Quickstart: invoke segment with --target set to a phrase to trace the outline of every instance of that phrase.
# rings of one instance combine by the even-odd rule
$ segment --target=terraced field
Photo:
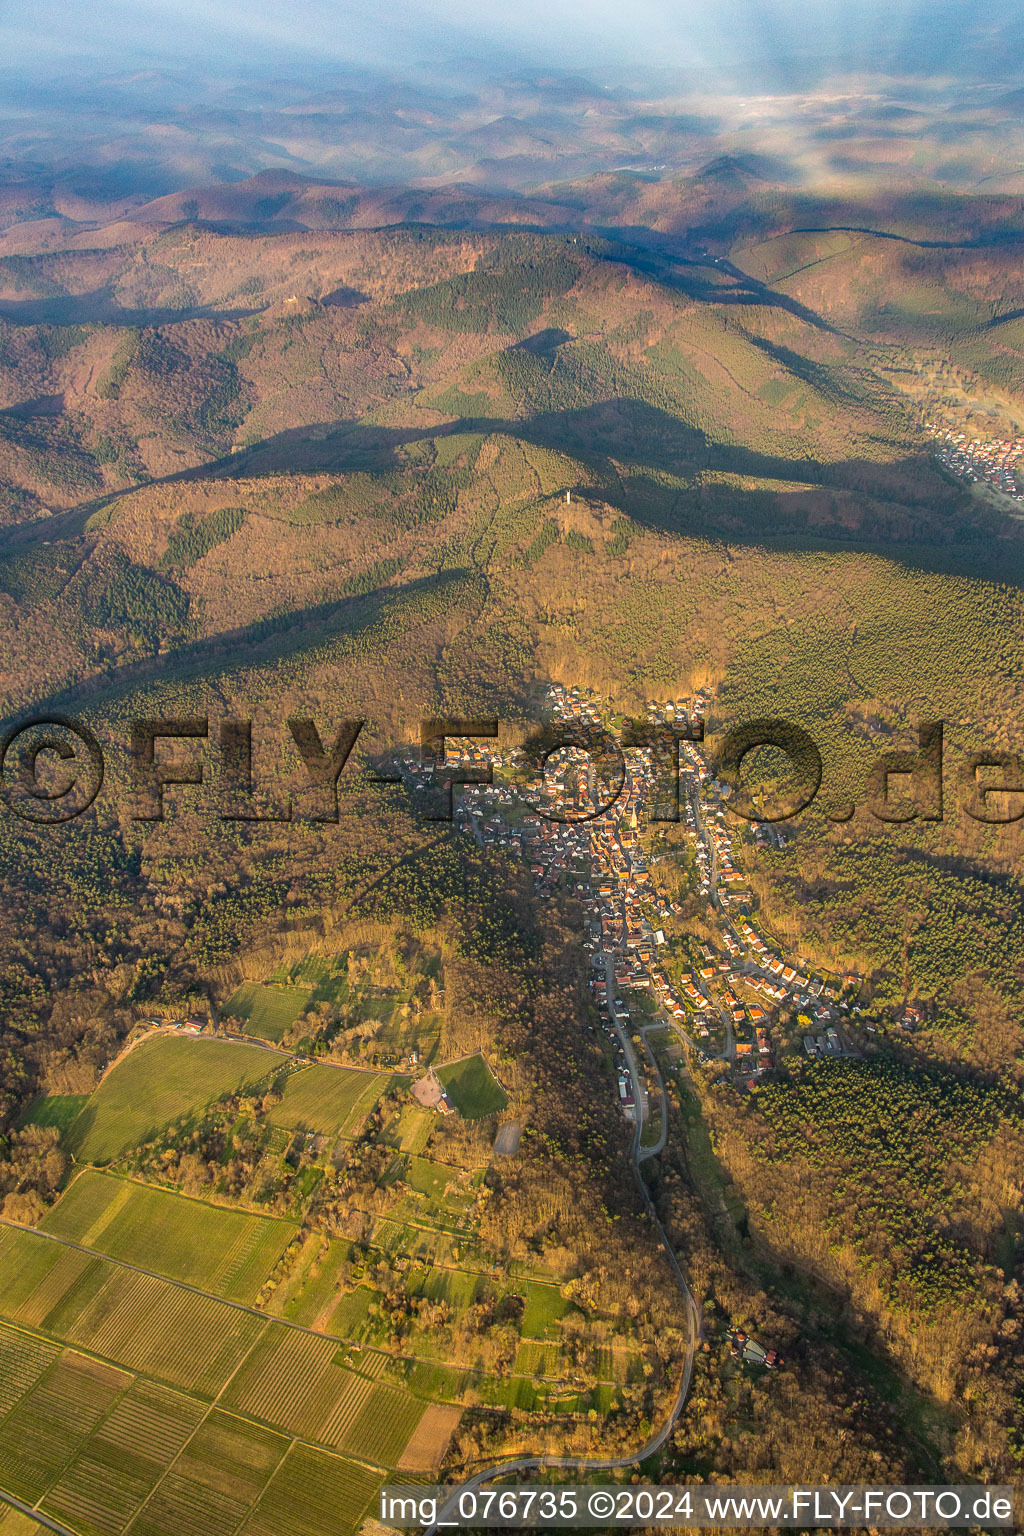
[[[127,1262],[142,1262],[144,1267],[234,1300],[251,1303],[298,1229],[293,1223],[211,1205],[93,1170],[83,1170],[44,1220],[41,1229]]]
[[[385,1075],[335,1067],[313,1065],[289,1076],[281,1102],[269,1112],[268,1121],[289,1130],[303,1129],[327,1135],[352,1133],[379,1095],[386,1080]]]
[[[65,1144],[80,1162],[109,1163],[175,1119],[203,1107],[224,1094],[262,1078],[271,1070],[275,1059],[259,1048],[234,1042],[181,1036],[159,1035],[133,1048],[105,1077],[72,1124]]]

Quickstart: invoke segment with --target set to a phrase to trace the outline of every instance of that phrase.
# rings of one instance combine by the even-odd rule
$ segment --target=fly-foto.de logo
[[[364,760],[361,782],[372,786],[407,785],[426,821],[452,821],[454,786],[492,783],[495,760],[508,766],[538,815],[562,824],[596,819],[614,809],[626,782],[626,753],[644,753],[651,769],[650,821],[678,821],[682,775],[710,778],[726,793],[725,808],[751,822],[781,823],[809,808],[823,790],[823,763],[817,744],[805,729],[782,718],[763,718],[729,726],[708,742],[703,720],[660,722],[625,720],[619,734],[588,721],[541,726],[502,751],[498,719],[431,718],[421,721],[418,745]],[[133,720],[127,740],[102,744],[91,727],[57,714],[27,718],[9,727],[0,741],[0,803],[17,818],[42,826],[66,825],[87,813],[108,785],[107,758],[113,749],[124,764],[130,819],[141,824],[163,821],[169,790],[187,803],[190,786],[205,812],[225,822],[339,821],[339,787],[367,721],[345,718],[326,731],[312,718],[288,717],[273,743],[280,757],[286,747],[298,782],[259,784],[254,775],[254,723],[229,716],[214,723],[206,716]],[[944,759],[942,721],[922,721],[916,726],[916,744],[882,753],[869,767],[863,804],[872,816],[883,823],[942,821],[949,769]],[[1024,818],[1024,768],[1020,754],[980,748],[958,764],[958,803],[971,818],[994,826]],[[773,748],[785,758],[784,784],[775,773],[770,793],[745,784],[745,763],[762,748]],[[851,820],[857,806],[823,795],[824,815],[836,823]],[[548,793],[553,779],[561,786],[557,795]]]

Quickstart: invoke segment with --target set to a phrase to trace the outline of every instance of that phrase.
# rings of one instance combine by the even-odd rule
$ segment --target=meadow
[[[458,1111],[467,1119],[478,1119],[500,1112],[508,1105],[507,1096],[495,1080],[484,1058],[478,1053],[436,1069],[436,1074]]]
[[[80,1162],[111,1163],[173,1120],[205,1106],[223,1094],[260,1080],[270,1069],[274,1061],[258,1048],[232,1042],[183,1036],[158,1036],[135,1047],[106,1075],[71,1126],[66,1145]]]
[[[86,1094],[66,1094],[42,1096],[31,1103],[20,1122],[21,1126],[30,1125],[46,1128],[54,1127],[65,1137],[90,1097]]]

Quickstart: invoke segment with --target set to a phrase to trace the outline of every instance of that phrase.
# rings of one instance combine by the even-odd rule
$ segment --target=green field
[[[169,1122],[206,1105],[222,1095],[265,1077],[275,1060],[260,1049],[235,1042],[180,1036],[160,1036],[143,1042],[124,1057],[102,1081],[72,1125],[65,1144],[80,1162],[108,1163],[153,1135]]]
[[[228,1536],[241,1528],[252,1536],[352,1536],[382,1478],[380,1473],[322,1450],[291,1444],[290,1437],[99,1361],[0,1327],[0,1361],[41,1350],[41,1368],[17,1378],[0,1415],[0,1486],[82,1536],[114,1536],[130,1527],[135,1536]],[[35,1536],[43,1527],[0,1506],[0,1530],[13,1536]]]
[[[386,1138],[390,1144],[403,1152],[418,1156],[424,1151],[434,1125],[434,1115],[432,1111],[423,1109],[418,1104],[410,1103],[403,1106],[396,1124],[388,1131]]]
[[[530,1281],[526,1288],[526,1302],[520,1330],[524,1338],[541,1339],[557,1337],[559,1323],[572,1308],[572,1303],[563,1297],[556,1286],[538,1283]]]
[[[301,1129],[333,1136],[352,1131],[379,1096],[385,1081],[382,1074],[318,1065],[313,1065],[289,1076],[281,1101],[268,1114],[268,1122],[290,1130]]]
[[[79,1252],[41,1234],[0,1227],[0,1308],[8,1320],[46,1333],[93,1352],[129,1370],[140,1371],[169,1385],[212,1396],[219,1392],[268,1324],[262,1319],[219,1300],[188,1291],[170,1281],[135,1272],[108,1259]]]
[[[74,1095],[51,1095],[34,1100],[18,1123],[22,1126],[56,1127],[64,1137],[90,1097],[84,1093]]]
[[[360,1357],[361,1369],[348,1369],[337,1338],[299,1331],[98,1257],[89,1256],[39,1234],[0,1227],[0,1304],[12,1323],[42,1331],[101,1358],[103,1363],[60,1351],[51,1343],[0,1326],[0,1363],[6,1372],[0,1394],[9,1408],[0,1433],[0,1486],[37,1501],[75,1451],[76,1428],[96,1399],[98,1415],[84,1426],[88,1434],[137,1372],[194,1396],[214,1400],[254,1428],[257,1421],[275,1435],[295,1436],[387,1466],[396,1464],[425,1409],[423,1400],[378,1379],[386,1359],[377,1353]],[[52,1381],[55,1370],[76,1378],[56,1391]],[[18,1445],[6,1443],[7,1426],[17,1427]]]
[[[93,1170],[84,1170],[42,1222],[42,1229],[100,1252],[186,1282],[230,1299],[248,1303],[253,1301],[298,1228],[292,1223],[214,1206]]]
[[[381,1484],[381,1477],[367,1468],[295,1444],[269,1482],[250,1519],[238,1536],[347,1536],[358,1528],[369,1503]]]
[[[165,1536],[172,1531],[178,1536],[205,1536],[212,1531],[234,1531],[283,1460],[290,1442],[286,1437],[214,1410],[197,1430],[132,1526],[135,1536]]]
[[[334,1305],[341,1268],[351,1257],[351,1245],[346,1241],[330,1240],[326,1251],[303,1257],[295,1267],[289,1285],[279,1289],[268,1304],[272,1312],[304,1327],[316,1327],[318,1319]]]
[[[0,1533],[4,1536],[42,1536],[45,1527],[32,1518],[23,1514],[18,1510],[0,1503]]]
[[[409,1159],[405,1180],[413,1190],[438,1200],[442,1198],[448,1185],[455,1181],[458,1171],[442,1164],[435,1163],[425,1158],[414,1156]]]
[[[436,1074],[458,1111],[467,1119],[481,1118],[501,1111],[507,1106],[508,1098],[494,1078],[486,1062],[479,1053],[436,1069]]]
[[[310,1002],[311,991],[310,987],[290,985],[270,985],[248,982],[242,984],[224,1007],[223,1016],[243,1020],[247,1033],[274,1043],[280,1042],[288,1032]]]

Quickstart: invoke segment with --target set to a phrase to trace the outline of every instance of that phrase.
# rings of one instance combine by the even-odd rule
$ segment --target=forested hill
[[[767,1478],[1013,1474],[1022,1371],[1011,1317],[1024,1231],[1011,1168],[1024,1059],[1024,920],[1017,822],[985,823],[966,810],[965,765],[982,749],[1017,751],[1024,736],[1021,493],[1010,449],[1024,431],[1022,295],[1010,211],[1001,203],[949,216],[963,247],[937,244],[935,212],[785,206],[712,176],[700,242],[629,239],[622,187],[592,185],[587,231],[441,227],[403,215],[381,228],[230,229],[207,208],[80,229],[11,227],[0,256],[0,713],[6,730],[38,712],[81,717],[104,745],[108,776],[93,808],[72,826],[50,829],[0,817],[0,1045],[3,1055],[4,1194],[46,1203],[57,1186],[26,1171],[54,1125],[15,1130],[36,1094],[85,1095],[146,1013],[221,1002],[249,964],[263,979],[355,924],[378,924],[374,941],[437,945],[451,969],[450,1042],[498,1053],[531,1124],[521,1160],[493,1178],[495,1242],[514,1216],[521,1264],[553,1255],[589,1325],[630,1324],[652,1374],[622,1394],[615,1444],[637,1445],[670,1398],[681,1359],[678,1301],[667,1268],[652,1268],[643,1320],[582,1233],[578,1212],[651,1236],[621,1175],[629,1149],[594,1033],[578,894],[571,882],[545,907],[509,851],[471,849],[403,792],[370,779],[430,716],[499,717],[506,744],[536,718],[550,680],[594,690],[610,721],[706,687],[712,749],[730,720],[784,715],[813,734],[825,764],[821,799],[768,848],[737,825],[735,854],[763,928],[830,975],[855,972],[882,1031],[859,1064],[830,1079],[790,1052],[760,1097],[709,1072],[672,1099],[673,1141],[645,1166],[723,1351],[726,1320],[774,1332],[794,1351],[794,1374],[728,1389],[707,1359],[670,1451],[673,1470]],[[296,765],[286,721],[313,717],[325,741],[342,718],[366,720],[343,783],[339,821],[227,820],[210,812],[220,722],[252,719],[254,778],[271,793]],[[170,790],[164,823],[135,819],[126,764],[131,721],[140,718],[208,721],[207,782]],[[945,722],[946,819],[880,823],[865,805],[871,766],[881,753],[913,747],[922,720]],[[678,949],[707,935],[694,863],[678,829],[657,854],[674,862],[678,901],[666,939]],[[933,1156],[899,1167],[904,1145],[856,1110],[865,1099],[932,1132],[947,1108],[954,1123]],[[900,1219],[940,1230],[948,1194],[951,1227],[911,1275],[880,1251]],[[517,1443],[520,1421],[478,1404],[460,1455]],[[572,1084],[560,1089],[559,1029],[573,1031]],[[983,445],[968,473],[939,434]],[[792,1204],[773,1204],[772,1168],[792,1170]],[[503,1318],[467,1308],[498,1352]],[[387,1185],[380,1121],[367,1162]],[[899,1032],[894,1020],[912,1002],[921,1027]],[[858,1224],[841,1245],[835,1231],[846,1207]],[[983,1178],[992,1200],[971,1214]]]

